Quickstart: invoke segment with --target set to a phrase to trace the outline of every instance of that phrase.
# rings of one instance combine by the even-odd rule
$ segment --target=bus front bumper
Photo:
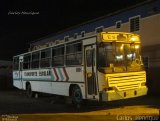
[[[113,90],[104,92],[106,91],[104,91],[100,93],[100,100],[103,101],[111,101],[125,99],[137,97],[147,95],[147,92],[148,90],[146,86],[136,89],[121,91],[117,91]]]

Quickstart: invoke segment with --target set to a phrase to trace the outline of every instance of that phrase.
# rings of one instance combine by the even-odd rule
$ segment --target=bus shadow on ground
[[[78,111],[83,111],[81,112],[88,111],[104,110],[106,110],[119,108],[123,108],[122,109],[126,107],[124,106],[144,106],[148,108],[151,108],[160,109],[160,97],[156,96],[144,96],[140,97],[128,99],[121,100],[108,102],[104,102],[90,101],[85,105],[84,104],[84,108],[82,105],[82,108]]]
[[[52,98],[52,96],[48,98],[44,96],[43,96],[39,98],[40,102],[45,102],[51,105],[53,105],[54,108],[50,110],[50,109],[43,113],[82,113],[94,111],[107,110],[119,108],[123,109],[126,106],[144,106],[148,108],[151,108],[160,109],[160,97],[156,96],[145,96],[134,98],[121,100],[108,102],[104,102],[92,101],[91,100],[87,101],[80,106],[80,108],[78,108],[74,105],[70,103],[69,104],[67,103],[66,105],[66,101],[64,97],[54,96]],[[58,109],[56,108],[57,106],[59,107]],[[55,108],[56,110],[53,109]]]

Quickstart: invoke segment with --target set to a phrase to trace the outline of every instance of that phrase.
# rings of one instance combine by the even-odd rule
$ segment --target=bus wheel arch
[[[76,87],[76,84],[71,84],[69,87],[69,94],[70,98],[72,95],[72,91],[75,85]]]

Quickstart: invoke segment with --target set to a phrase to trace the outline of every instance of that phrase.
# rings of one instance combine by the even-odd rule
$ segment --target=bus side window
[[[82,43],[75,43],[73,44],[68,44],[66,47],[66,65],[81,65],[82,63]]]
[[[55,66],[64,66],[64,46],[59,46],[61,47],[53,48],[52,49],[52,64],[53,68]]]
[[[40,56],[39,52],[40,51],[32,53],[32,58],[31,67],[34,68],[39,68],[39,54]]]
[[[40,67],[42,68],[46,67],[50,67],[51,55],[51,49],[50,48],[48,49],[43,50],[42,49],[41,54]]]
[[[29,54],[25,55],[24,55],[23,68],[24,69],[30,69],[30,67],[31,55]]]
[[[82,43],[78,43],[77,45],[76,43],[76,57],[78,65],[82,64]]]

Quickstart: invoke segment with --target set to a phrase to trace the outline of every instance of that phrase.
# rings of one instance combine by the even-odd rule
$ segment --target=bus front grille
[[[146,76],[145,72],[129,72],[131,73],[127,73],[111,74],[107,75],[108,82],[108,86],[110,87],[114,87],[117,91],[120,91],[132,89],[140,88],[142,82],[146,82],[146,78],[145,74]]]

